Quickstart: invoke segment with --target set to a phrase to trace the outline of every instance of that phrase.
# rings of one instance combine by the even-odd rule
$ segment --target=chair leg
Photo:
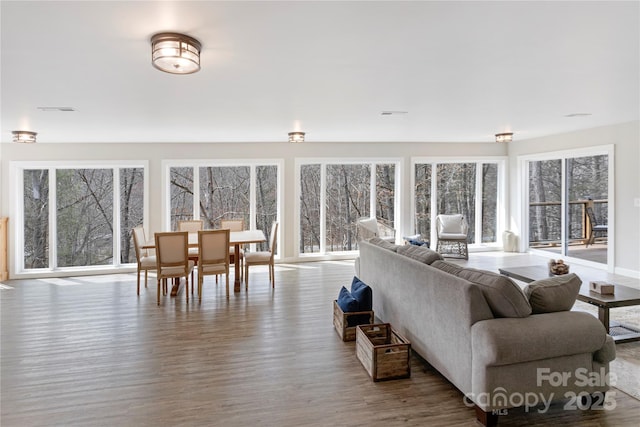
[[[159,277],[157,280],[157,304],[159,307],[160,303],[160,296],[161,288],[160,290],[161,284],[161,280]]]
[[[269,270],[270,278],[272,285],[273,290],[275,287],[275,269],[273,264],[269,264]]]
[[[186,289],[185,287],[186,302],[188,305],[189,300],[189,276],[188,273],[185,277],[186,284],[185,282]],[[192,286],[192,291],[193,289],[193,284]]]
[[[139,297],[140,293],[140,271],[138,268],[137,277],[137,294]]]
[[[244,276],[245,286],[245,290],[248,290],[249,274],[249,266],[246,262],[244,265]]]
[[[148,270],[145,270],[145,288],[147,288],[148,274]]]
[[[226,278],[226,298],[229,299],[229,273],[228,270],[225,276]]]

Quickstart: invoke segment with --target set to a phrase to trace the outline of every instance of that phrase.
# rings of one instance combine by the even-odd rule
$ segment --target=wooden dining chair
[[[202,291],[204,276],[209,275],[214,275],[225,274],[226,278],[226,297],[229,298],[229,270],[230,260],[229,256],[230,248],[230,233],[229,229],[218,229],[216,230],[202,230],[198,232],[198,247],[199,251],[198,270],[198,296],[201,301],[202,297]]]
[[[163,284],[163,293],[166,294],[166,287],[167,279],[172,278],[180,278],[185,277],[186,282],[185,289],[186,301],[189,302],[189,276],[191,276],[192,288],[192,294],[194,285],[193,276],[194,261],[189,259],[188,250],[188,232],[165,232],[155,233],[155,240],[157,267],[157,302],[160,306],[160,291],[161,281]]]
[[[178,223],[178,231],[185,231],[191,233],[196,233],[201,230],[203,230],[204,220],[179,220]],[[198,248],[189,248],[189,258],[197,264],[198,260]]]
[[[145,287],[147,289],[148,271],[155,271],[157,267],[156,255],[150,255],[148,250],[143,248],[143,247],[146,242],[146,237],[144,229],[141,225],[132,229],[132,232],[134,244],[137,263],[137,295],[140,295],[140,274],[143,270],[145,275],[144,280]]]
[[[274,289],[275,285],[275,271],[274,258],[276,250],[277,238],[278,222],[273,222],[270,237],[270,250],[268,251],[249,252],[245,253],[244,267],[245,271],[245,289],[248,289],[249,273],[249,267],[253,265],[269,265],[269,279]]]
[[[222,219],[220,222],[220,229],[228,229],[231,231],[241,231],[245,230],[245,224],[243,219]],[[239,261],[240,275],[242,280],[242,274],[244,262],[244,251],[241,247],[238,253]],[[236,257],[235,246],[230,248],[230,263],[235,265],[235,255]]]

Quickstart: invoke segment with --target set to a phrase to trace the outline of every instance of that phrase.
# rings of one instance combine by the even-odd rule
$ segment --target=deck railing
[[[536,247],[557,246],[561,244],[561,201],[551,201],[549,202],[529,202],[529,209],[529,247]],[[569,201],[568,218],[569,235],[567,240],[569,245],[584,245],[588,242],[591,235],[591,223],[586,208],[591,205],[596,216],[603,223],[607,223],[607,215],[608,199],[589,200],[585,199]]]

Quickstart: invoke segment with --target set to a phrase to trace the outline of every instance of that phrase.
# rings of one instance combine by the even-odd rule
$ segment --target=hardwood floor
[[[149,287],[137,298],[135,274],[9,281],[1,292],[1,426],[250,426],[299,426],[303,425],[378,426],[476,426],[474,409],[464,406],[461,393],[430,367],[413,356],[411,379],[374,383],[355,357],[355,343],[342,343],[332,326],[332,303],[342,285],[348,285],[354,273],[351,261],[276,265],[276,290],[270,288],[266,267],[254,267],[248,292],[243,289],[226,300],[223,286],[206,277],[202,303],[185,301],[184,295],[162,298],[160,308],[156,304],[155,276],[150,277]],[[564,424],[586,426],[636,426],[640,415],[640,402],[618,391],[615,411],[565,411],[561,402],[545,414],[512,410],[499,421],[503,426]],[[476,266],[516,262],[516,258],[493,258],[472,254],[469,265]],[[530,256],[520,255],[522,262]]]

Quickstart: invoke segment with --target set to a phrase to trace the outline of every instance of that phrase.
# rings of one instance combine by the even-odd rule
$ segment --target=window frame
[[[473,156],[471,157],[411,157],[410,187],[410,215],[411,219],[408,234],[412,235],[416,233],[415,226],[416,195],[415,190],[415,171],[416,165],[431,164],[431,228],[430,232],[431,240],[435,240],[436,230],[435,219],[437,215],[437,164],[476,163],[475,202],[475,242],[469,243],[469,247],[478,250],[485,249],[494,250],[502,247],[501,235],[506,228],[507,196],[507,185],[506,181],[507,171],[507,156]],[[496,226],[496,242],[482,242],[482,208],[483,194],[482,179],[482,164],[497,164]]]
[[[145,160],[113,160],[107,161],[93,160],[91,161],[10,161],[10,199],[15,201],[12,211],[13,221],[12,247],[14,272],[13,277],[18,278],[40,277],[53,275],[58,276],[72,275],[81,272],[88,272],[97,274],[114,272],[125,268],[130,269],[136,263],[120,263],[121,246],[120,225],[120,169],[143,168],[143,227],[148,230],[149,212],[149,162]],[[56,171],[62,169],[111,169],[113,173],[113,262],[108,265],[59,267],[57,263],[57,176]],[[49,249],[49,266],[45,268],[29,269],[25,268],[24,261],[24,170],[47,170],[49,175]]]
[[[516,204],[518,211],[516,217],[519,222],[518,226],[521,231],[519,246],[519,252],[527,252],[549,258],[553,258],[559,256],[546,251],[529,247],[529,163],[535,161],[560,160],[562,173],[561,186],[561,252],[560,256],[573,263],[585,265],[613,273],[615,266],[615,215],[614,211],[615,203],[615,163],[614,158],[615,148],[613,144],[603,145],[565,150],[521,155],[517,157],[518,183],[518,188]],[[608,224],[608,232],[607,263],[605,264],[590,261],[566,255],[565,245],[566,233],[566,160],[570,158],[579,158],[600,155],[608,155],[608,204],[607,208]]]
[[[276,197],[277,214],[276,219],[279,223],[275,258],[279,260],[282,256],[282,240],[284,212],[283,207],[283,193],[284,189],[283,180],[284,159],[174,159],[161,160],[162,180],[161,203],[162,207],[161,214],[161,222],[163,229],[169,230],[171,226],[171,197],[170,168],[175,167],[193,167],[193,219],[200,219],[200,183],[199,168],[204,167],[250,167],[250,220],[249,229],[255,229],[256,223],[256,213],[257,205],[255,180],[256,182],[256,166],[277,166],[276,181],[277,186]],[[263,230],[268,243],[270,238],[269,234],[270,230]],[[250,244],[250,250],[255,250],[257,244]]]
[[[393,226],[396,230],[396,240],[400,239],[400,231],[402,227],[402,217],[401,213],[402,199],[403,158],[339,158],[314,157],[314,158],[294,158],[295,172],[294,217],[295,224],[294,231],[294,255],[296,259],[307,261],[318,259],[329,259],[352,258],[359,250],[343,251],[326,251],[326,203],[327,165],[356,164],[370,165],[370,193],[369,204],[370,214],[376,212],[376,165],[383,164],[393,164],[395,168],[394,175],[394,222]],[[320,192],[320,251],[311,253],[300,253],[300,219],[301,176],[302,165],[320,165],[321,171]]]

